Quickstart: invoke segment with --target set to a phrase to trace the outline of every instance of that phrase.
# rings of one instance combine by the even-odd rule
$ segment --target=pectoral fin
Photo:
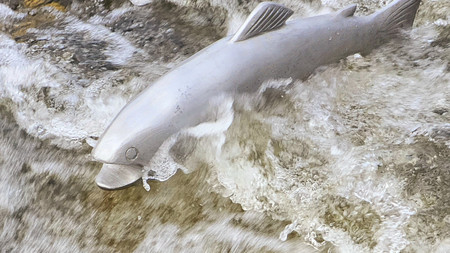
[[[109,164],[104,164],[99,174],[97,175],[96,180],[97,185],[101,188],[111,190],[122,188],[127,186],[135,182],[140,179],[141,179],[142,175],[142,168],[136,166],[132,166]]]
[[[278,28],[284,25],[287,19],[293,14],[292,10],[282,5],[276,3],[268,2],[262,2],[255,8],[237,32],[232,38],[231,41],[234,42],[242,41],[265,32],[267,32]]]

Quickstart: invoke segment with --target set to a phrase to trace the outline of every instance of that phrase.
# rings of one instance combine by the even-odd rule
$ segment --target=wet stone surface
[[[65,13],[44,5],[36,9],[31,9],[26,17],[6,27],[5,32],[10,33],[17,42],[26,44],[29,48],[26,52],[32,57],[39,58],[43,57],[56,64],[67,72],[80,79],[94,79],[106,71],[115,71],[119,69],[130,69],[130,64],[125,61],[118,61],[111,55],[120,54],[123,47],[134,47],[128,58],[136,54],[139,62],[146,61],[169,62],[177,58],[184,59],[220,38],[223,34],[209,20],[207,16],[193,21],[185,14],[189,11],[194,12],[186,7],[179,8],[169,3],[163,3],[157,2],[140,8],[132,7],[128,2],[121,7],[125,13],[115,18],[112,11],[103,6],[100,10],[95,10],[90,14],[89,10],[83,9],[79,17],[76,8],[83,4],[75,2]],[[97,35],[91,28],[100,30]],[[67,14],[75,14],[75,16],[67,16]]]

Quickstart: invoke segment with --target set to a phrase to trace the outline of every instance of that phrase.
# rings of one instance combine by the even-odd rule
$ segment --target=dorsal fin
[[[262,33],[276,29],[282,26],[289,17],[293,14],[292,10],[282,5],[276,3],[270,2],[262,2],[255,8],[237,32],[231,39],[232,42],[236,42],[244,40]]]
[[[338,15],[345,17],[353,16],[356,10],[357,6],[356,4],[352,4],[352,5],[346,7],[339,11],[338,10]]]

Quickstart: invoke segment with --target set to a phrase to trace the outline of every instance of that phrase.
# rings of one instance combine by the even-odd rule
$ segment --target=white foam
[[[449,129],[448,116],[431,112],[436,108],[449,108],[449,95],[448,49],[430,45],[439,35],[433,28],[442,25],[442,20],[433,25],[416,28],[403,48],[389,46],[378,49],[374,54],[364,57],[355,54],[339,64],[325,67],[306,81],[274,80],[265,83],[258,93],[223,99],[221,103],[213,105],[207,122],[181,132],[166,141],[145,170],[144,183],[148,179],[167,180],[180,169],[187,173],[200,168],[207,170],[205,184],[210,184],[208,188],[240,204],[244,210],[263,212],[274,219],[290,222],[278,236],[289,244],[288,235],[295,232],[315,247],[332,244],[340,252],[401,251],[411,242],[407,234],[407,226],[412,225],[415,210],[424,211],[425,205],[419,196],[406,196],[404,179],[391,172],[381,175],[380,167],[394,168],[408,159],[417,138],[428,137],[430,142],[442,143],[442,137],[433,135],[435,129]],[[71,73],[62,73],[58,67],[44,58],[40,59],[27,56],[28,46],[17,43],[6,35],[0,33],[0,99],[10,101],[17,123],[31,134],[41,139],[49,139],[63,147],[79,147],[85,138],[90,145],[95,145],[95,137],[99,136],[117,113],[131,97],[167,68],[156,69],[152,64],[140,63],[144,74],[153,76],[126,79],[123,85],[112,87],[114,77],[129,75],[126,71],[101,75],[86,88],[73,85]],[[69,25],[63,29],[28,29],[29,33],[38,33],[42,39],[65,33],[83,33],[91,39],[99,39],[111,42],[107,49],[108,61],[123,66],[133,60],[134,46],[119,34],[112,33],[101,24],[113,21],[128,11],[127,7],[115,11],[104,19],[92,18],[87,22],[74,18],[64,18]],[[243,245],[261,245],[285,247],[282,243],[228,226],[224,220],[216,223],[202,223],[182,239],[186,245],[208,234],[229,242],[238,241]],[[355,231],[349,231],[325,221],[324,214],[340,203],[365,207],[368,214],[379,217],[379,221],[374,221],[373,234],[362,229],[360,224],[354,224]],[[137,250],[144,251],[155,245],[163,249],[173,249],[179,238],[178,230],[186,228],[166,224],[159,229],[151,228]],[[10,186],[14,179],[6,170],[0,170],[2,178],[0,204],[2,208],[16,207],[29,202],[27,195],[16,185]],[[423,251],[447,252],[449,239],[426,234],[438,242],[430,246],[429,238],[416,237]],[[193,148],[186,159],[177,160],[172,157],[171,148],[185,137],[195,139]],[[239,18],[230,21],[230,29],[237,27],[240,20],[245,18],[243,9],[234,2],[204,1],[223,8]],[[51,162],[31,163],[32,172],[55,174],[61,165]],[[60,112],[45,103],[39,96],[44,88],[55,98],[53,102],[66,107]],[[10,21],[15,17],[24,17],[0,3],[0,13]],[[268,100],[268,87],[282,92],[282,96]],[[63,180],[73,175],[76,166],[70,170],[60,170],[59,174]],[[41,239],[51,242],[51,238],[39,237],[26,239],[31,250],[35,241]],[[335,9],[349,2],[322,1]],[[371,250],[367,242],[355,243],[359,235],[376,244]],[[62,239],[56,242],[62,248],[74,247]],[[350,225],[357,220],[349,218],[342,226]],[[380,5],[382,1],[371,1],[368,5]],[[3,231],[1,235],[9,238],[8,231]],[[291,6],[297,4],[291,1],[283,1]],[[417,158],[411,158],[410,165],[416,162]],[[6,228],[17,226],[9,222]],[[298,10],[308,7],[297,5]],[[1,156],[9,157],[7,152]]]
[[[7,21],[12,21],[15,19],[20,19],[24,18],[27,14],[22,13],[18,13],[14,12],[11,8],[10,9],[7,5],[0,3],[0,17],[4,20],[2,20],[3,22]]]
[[[64,32],[74,33],[79,32],[86,33],[88,37],[95,40],[97,37],[103,40],[108,42],[108,47],[103,53],[110,57],[107,60],[114,64],[121,65],[126,64],[136,50],[136,49],[127,39],[120,35],[116,33],[112,32],[107,28],[102,25],[93,24],[85,22],[73,17],[67,17],[65,21],[68,25],[65,27]]]
[[[433,108],[448,106],[449,92],[447,88],[449,75],[442,61],[438,59],[418,67],[399,70],[387,67],[391,61],[388,46],[367,57],[349,57],[347,63],[325,68],[305,82],[296,82],[288,87],[292,80],[275,80],[267,82],[264,86],[286,91],[272,104],[266,104],[264,92],[267,88],[261,88],[259,93],[242,96],[235,100],[235,106],[238,110],[230,127],[225,132],[225,139],[218,153],[192,152],[190,159],[198,160],[210,166],[208,181],[216,191],[238,203],[246,210],[264,211],[275,218],[293,221],[279,237],[286,238],[289,233],[296,231],[300,234],[307,234],[311,244],[319,248],[321,244],[315,240],[319,232],[323,239],[334,244],[341,252],[369,252],[368,244],[357,244],[353,235],[324,223],[320,216],[331,207],[323,203],[324,199],[340,197],[357,206],[367,202],[373,213],[382,218],[374,223],[377,227],[373,235],[363,229],[359,233],[376,244],[374,251],[401,251],[410,244],[405,229],[419,206],[405,199],[403,179],[388,174],[383,176],[379,174],[379,167],[385,166],[385,162],[396,164],[401,163],[402,152],[398,152],[393,156],[386,156],[393,145],[404,145],[406,141],[415,141],[408,137],[414,128],[417,136],[431,134],[433,127],[442,128],[449,124],[443,118],[432,113]],[[213,147],[214,139],[204,136],[197,145],[204,152],[206,146]],[[413,51],[427,43],[425,38],[409,45]],[[400,64],[407,64],[408,59],[397,58]]]
[[[105,16],[101,15],[95,15],[91,17],[88,21],[88,23],[95,25],[102,25],[114,22],[118,19],[123,15],[133,10],[134,9],[129,7],[129,6],[124,5],[120,7],[115,9],[110,12]]]
[[[192,170],[174,161],[170,153],[170,150],[179,139],[189,137],[197,139],[208,137],[213,141],[213,150],[216,150],[216,154],[220,151],[225,139],[223,132],[227,130],[233,121],[234,112],[232,107],[233,103],[232,97],[225,95],[220,95],[210,100],[210,106],[206,114],[207,121],[196,126],[184,129],[167,139],[161,146],[151,160],[148,165],[144,166],[144,174],[143,179],[144,187],[147,191],[151,189],[146,180],[151,179],[161,181],[166,181],[176,173],[179,168],[184,172],[188,174]]]
[[[30,49],[24,44],[18,44],[4,34],[0,34],[0,93],[0,99],[10,99],[14,102],[12,107],[16,120],[28,133],[41,139],[49,139],[52,143],[65,148],[76,148],[80,146],[85,138],[99,136],[117,113],[124,105],[129,97],[128,91],[136,94],[136,90],[142,89],[145,80],[131,79],[136,85],[122,95],[120,90],[110,90],[112,79],[117,77],[111,73],[102,76],[96,80],[86,89],[72,83],[72,74],[63,72],[57,67],[50,63],[47,56],[31,60],[26,54]],[[81,33],[90,36],[92,40],[105,40],[109,43],[104,53],[108,56],[107,60],[116,65],[122,65],[128,63],[136,49],[122,36],[112,33],[103,26],[86,23],[71,16],[63,17],[68,24],[63,30],[52,28],[41,30],[33,28],[28,29],[28,32],[44,36],[55,36],[66,33]],[[50,99],[51,105],[41,97],[43,88]],[[60,112],[56,108],[65,108]]]

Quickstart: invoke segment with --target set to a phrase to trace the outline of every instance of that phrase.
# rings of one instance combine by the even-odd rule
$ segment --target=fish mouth
[[[105,163],[99,173],[96,177],[95,181],[98,186],[103,189],[110,190],[115,190],[122,189],[131,185],[137,181],[142,178],[142,167],[140,166],[129,165],[109,164]]]

